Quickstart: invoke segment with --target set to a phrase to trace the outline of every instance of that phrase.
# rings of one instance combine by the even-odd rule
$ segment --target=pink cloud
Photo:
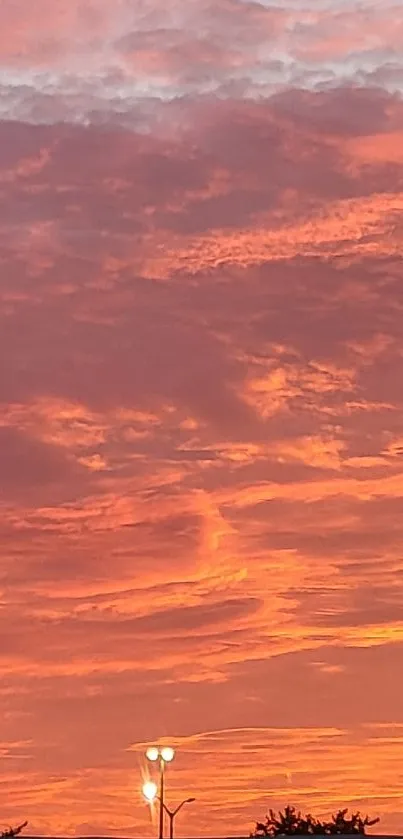
[[[380,7],[372,2],[365,8],[354,2],[348,8],[335,0],[325,10],[308,3],[303,11],[292,4],[276,5],[240,0],[222,0],[214,4],[205,0],[194,0],[185,6],[173,0],[166,5],[150,0],[136,6],[128,0],[122,0],[112,9],[106,0],[77,0],[71,3],[62,2],[56,7],[47,0],[41,0],[34,13],[22,11],[19,3],[4,3],[1,12],[0,58],[4,71],[0,105],[5,118],[19,117],[34,122],[57,122],[62,119],[84,122],[115,121],[133,124],[133,112],[143,103],[146,121],[158,102],[216,93],[230,99],[233,95],[266,96],[294,86],[319,90],[326,86],[337,87],[341,81],[360,85],[374,83],[393,91],[400,90],[402,32],[392,1]]]

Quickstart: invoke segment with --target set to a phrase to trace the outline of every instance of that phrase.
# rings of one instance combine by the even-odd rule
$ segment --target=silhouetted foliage
[[[0,839],[13,839],[13,837],[18,836],[25,827],[27,826],[28,822],[26,821],[14,828],[10,827],[4,830],[0,835]]]
[[[349,818],[347,808],[339,811],[331,817],[331,821],[321,821],[309,814],[303,815],[292,806],[287,806],[284,811],[277,814],[271,809],[264,822],[257,822],[255,830],[252,835],[256,839],[262,837],[321,835],[365,835],[366,828],[377,823],[379,818],[371,819],[367,816],[363,817],[359,812],[353,813]]]
[[[348,810],[346,809],[338,811],[338,814],[332,816],[332,821],[325,824],[327,829],[326,832],[330,834],[343,834],[347,835],[358,834],[364,835],[366,832],[366,827],[370,827],[379,822],[379,818],[370,819],[368,815],[364,817],[358,812],[352,814],[350,818],[347,817]]]

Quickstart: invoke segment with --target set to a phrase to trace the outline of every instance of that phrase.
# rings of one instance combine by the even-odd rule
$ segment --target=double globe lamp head
[[[174,759],[175,753],[174,749],[168,746],[166,746],[159,748],[155,746],[150,746],[146,752],[146,756],[149,760],[154,762],[159,760],[165,763],[171,762]]]

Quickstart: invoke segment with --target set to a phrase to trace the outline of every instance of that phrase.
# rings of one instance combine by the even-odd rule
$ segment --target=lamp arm
[[[162,804],[163,809],[167,814],[167,815],[171,817],[175,815],[177,811],[178,810],[172,811],[171,811],[165,803],[164,801]],[[161,799],[160,796],[156,796],[157,800],[161,803]]]
[[[173,811],[169,809],[165,802],[162,803],[163,809],[167,814],[169,817],[174,818],[176,815],[184,805],[184,804],[188,803],[188,799],[184,799]],[[161,803],[161,799],[160,796],[156,796],[157,800]]]
[[[183,800],[176,808],[173,813],[173,815],[176,815],[179,811],[184,805],[186,802],[187,804],[187,800]]]

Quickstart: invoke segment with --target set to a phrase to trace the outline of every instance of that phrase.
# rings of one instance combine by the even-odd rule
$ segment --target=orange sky
[[[321,817],[344,805],[381,817],[381,832],[403,832],[403,710],[400,687],[403,656],[403,337],[402,211],[403,207],[403,22],[399,2],[344,0],[166,0],[0,0],[0,321],[0,623],[0,760],[1,826],[29,819],[29,833],[154,836],[156,827],[139,794],[148,743],[167,743],[178,749],[167,777],[167,802],[196,797],[178,816],[177,835],[247,835],[268,808],[292,803]]]

